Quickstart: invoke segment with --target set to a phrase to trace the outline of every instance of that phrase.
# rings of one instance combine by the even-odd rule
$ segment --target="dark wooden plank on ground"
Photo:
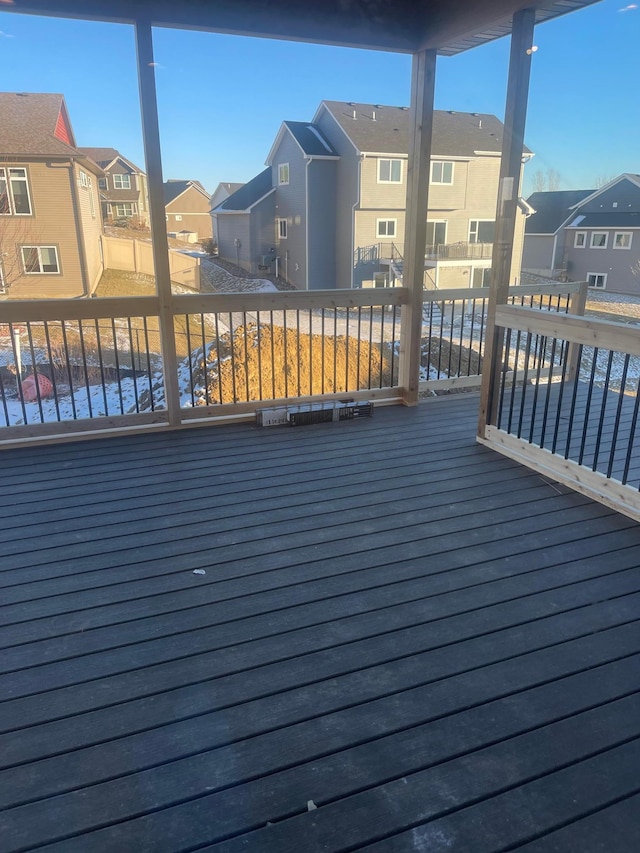
[[[7,850],[94,851],[306,851],[446,849],[499,851],[507,845],[529,844],[531,851],[582,849],[616,820],[622,822],[620,851],[639,830],[631,769],[638,760],[640,702],[640,529],[631,522],[473,443],[478,397],[457,395],[412,409],[379,409],[373,419],[340,426],[263,430],[241,426],[10,451],[4,455],[8,487],[0,500],[14,510],[23,548],[6,527],[1,532],[0,596],[3,706],[0,712],[0,833]],[[33,535],[48,522],[50,539]],[[519,820],[504,819],[515,808]]]

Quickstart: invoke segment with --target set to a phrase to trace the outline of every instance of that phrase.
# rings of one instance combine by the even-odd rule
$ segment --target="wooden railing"
[[[556,480],[640,521],[640,453],[638,430],[640,367],[640,336],[637,327],[590,318],[547,314],[524,307],[497,306],[496,324],[503,332],[502,368],[498,386],[493,388],[494,402],[491,416],[479,441]],[[560,375],[550,367],[557,362],[561,364]]]
[[[114,431],[171,428],[252,416],[261,406],[349,398],[396,404],[404,399],[401,365],[407,354],[402,318],[409,299],[406,287],[364,290],[173,295],[167,312],[156,296],[130,298],[3,303],[3,323],[0,327],[0,444],[109,433]],[[421,351],[421,391],[478,386],[482,364],[488,291],[476,290],[425,291]],[[545,286],[513,288],[511,299],[546,312],[566,311],[572,287]]]

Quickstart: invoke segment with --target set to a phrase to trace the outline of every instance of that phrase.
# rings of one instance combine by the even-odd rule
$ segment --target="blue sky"
[[[282,120],[310,120],[322,99],[408,105],[410,93],[410,58],[403,55],[196,32],[156,29],[154,40],[165,178],[196,178],[211,192],[220,181],[246,181],[260,171]],[[527,169],[524,194],[530,193],[530,173],[554,168],[560,175],[562,189],[589,188],[599,178],[640,171],[640,50],[640,3],[607,0],[536,28],[526,142],[537,155]],[[3,91],[61,92],[65,95],[78,145],[115,147],[135,162],[143,164],[133,32],[128,26],[26,16],[0,12],[0,78]],[[510,41],[504,39],[457,56],[438,58],[436,108],[503,114]]]

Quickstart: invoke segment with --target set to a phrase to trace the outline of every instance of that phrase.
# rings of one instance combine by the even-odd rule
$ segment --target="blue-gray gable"
[[[622,212],[640,212],[640,186],[631,180],[624,178],[596,195],[591,199],[586,201],[577,208],[576,213],[587,214],[585,213]]]
[[[525,234],[554,234],[571,214],[570,208],[592,194],[595,190],[571,190],[567,191],[534,192],[526,201],[535,209],[536,213],[527,218],[525,228]]]
[[[271,169],[267,168],[262,172],[232,194],[213,210],[214,213],[223,213],[227,211],[243,211],[247,210],[269,192],[273,188],[271,176]]]
[[[301,148],[305,155],[319,157],[339,156],[331,144],[317,126],[310,122],[288,121],[283,122]]]

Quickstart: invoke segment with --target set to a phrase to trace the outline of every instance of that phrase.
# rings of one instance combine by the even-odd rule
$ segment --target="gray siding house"
[[[248,270],[264,264],[268,248],[275,248],[273,261],[281,275],[299,288],[315,289],[383,286],[402,279],[408,158],[409,108],[323,100],[311,122],[283,122],[266,161],[275,192],[272,246],[261,245],[253,258],[243,258]],[[503,126],[494,115],[435,111],[424,284],[440,288],[482,286],[489,283]],[[522,201],[516,231],[511,281],[518,281],[526,216],[531,209]],[[234,261],[237,252],[220,238],[220,256]],[[214,209],[221,235],[226,202]]]
[[[598,190],[565,191],[533,194],[528,200],[537,212],[527,220],[522,266],[524,271],[550,277],[559,277],[572,281],[588,281],[593,289],[603,289],[622,294],[640,294],[640,175],[623,174]]]
[[[272,185],[271,169],[268,168],[230,195],[219,205],[215,208],[216,213],[219,256],[249,271],[255,271],[261,266],[265,265],[264,256],[268,265],[276,258],[274,232],[275,205],[274,201],[275,189]]]
[[[216,188],[210,198],[210,212],[212,223],[212,235],[214,242],[218,243],[217,222],[217,216],[213,212],[217,206],[227,199],[230,195],[240,189],[245,184],[238,182],[220,182]]]

